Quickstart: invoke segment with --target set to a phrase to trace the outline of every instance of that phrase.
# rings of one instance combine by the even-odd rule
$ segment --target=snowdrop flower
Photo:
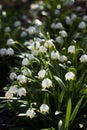
[[[71,19],[72,21],[76,19],[77,17],[77,15],[73,13],[71,16]]]
[[[60,10],[56,9],[55,8],[54,13],[55,15],[59,15],[60,14]]]
[[[67,61],[67,57],[65,55],[61,55],[59,60],[62,62],[63,62]]]
[[[81,29],[85,28],[86,27],[86,23],[83,21],[79,23],[78,28]]]
[[[26,83],[27,81],[26,77],[23,75],[18,75],[17,80],[21,83]]]
[[[77,6],[76,9],[77,13],[78,12],[82,10],[82,7],[81,6]]]
[[[8,16],[7,15],[7,12],[6,11],[2,11],[3,18],[4,17]]]
[[[35,22],[34,20],[35,25],[40,26],[42,25],[42,23],[39,19],[35,19]]]
[[[51,58],[52,60],[56,60],[60,59],[60,56],[58,51],[54,52],[56,51],[52,51],[51,54]]]
[[[76,0],[69,0],[69,5],[73,5],[75,1]]]
[[[35,117],[36,114],[34,110],[32,109],[30,109],[26,111],[26,116],[30,117],[31,119]]]
[[[55,29],[56,28],[56,24],[54,23],[52,23],[51,26],[52,29]]]
[[[81,56],[80,59],[81,64],[83,62],[87,62],[87,55],[85,54]]]
[[[31,4],[30,8],[33,10],[35,10],[39,8],[39,4]]]
[[[64,42],[63,38],[61,36],[57,36],[59,37],[56,37],[56,42],[63,44]]]
[[[36,49],[39,49],[40,45],[40,42],[38,41],[34,42],[36,43]]]
[[[14,23],[14,27],[20,27],[21,26],[21,22],[19,21],[15,21]]]
[[[27,32],[23,31],[22,33],[21,31],[20,37],[24,38],[25,37],[27,36]]]
[[[39,71],[38,74],[39,78],[44,78],[44,77],[46,73],[47,72],[43,69]]]
[[[33,26],[31,26],[27,29],[25,30],[30,34],[35,34],[36,32],[36,28]]]
[[[5,93],[5,97],[8,99],[12,99],[13,97],[13,92],[12,94],[9,90]]]
[[[22,18],[23,20],[27,20],[28,19],[27,15],[23,15]]]
[[[47,51],[47,48],[43,46],[40,46],[39,48],[39,52],[44,53],[48,52]]]
[[[6,51],[6,54],[9,55],[14,55],[14,50],[12,48],[8,48]]]
[[[0,51],[0,55],[2,56],[6,55],[6,50],[7,52],[6,48],[1,48]]]
[[[87,22],[87,15],[84,15],[82,19],[83,19],[83,21]]]
[[[74,45],[70,45],[68,48],[68,53],[76,54],[75,53],[75,46]]]
[[[58,22],[57,24],[56,22],[55,28],[58,29],[63,29],[63,27],[62,23]]]
[[[29,60],[26,58],[25,57],[22,61],[22,65],[26,66],[29,65]]]
[[[70,80],[68,81],[73,80],[74,80],[75,76],[76,75],[72,72],[70,71],[66,73],[65,76],[65,80]]]
[[[44,11],[41,11],[41,14],[44,16],[48,16],[48,12]]]
[[[31,74],[32,74],[30,69],[25,70],[27,69],[23,69],[22,71],[23,75],[28,76],[28,75],[31,76]]]
[[[52,86],[52,82],[49,78],[45,78],[42,82],[42,88],[45,88],[43,89],[48,88]]]
[[[10,73],[9,77],[12,81],[13,80],[17,78],[17,76],[15,72],[11,72],[13,73]]]
[[[9,27],[5,27],[5,32],[11,32],[11,28]]]
[[[17,92],[18,96],[23,97],[21,96],[26,96],[26,89],[24,88],[19,88]]]
[[[48,41],[47,39],[44,45],[46,48],[50,48],[54,46],[53,41],[54,40],[50,39]]]
[[[33,50],[34,48],[34,42],[30,42],[29,46],[27,47],[29,50]]]
[[[65,21],[67,25],[71,25],[72,23],[72,21],[70,17],[68,16],[66,16]]]
[[[47,112],[48,114],[49,110],[49,106],[46,104],[42,104],[40,107],[40,111],[46,113]]]
[[[63,30],[59,32],[60,35],[65,38],[66,36],[67,38],[67,32],[64,30]]]
[[[14,40],[11,38],[10,37],[7,41],[7,45],[13,45],[14,44]]]
[[[15,94],[17,93],[18,89],[17,90],[17,85],[13,85],[15,86],[11,86],[9,90],[10,93]]]

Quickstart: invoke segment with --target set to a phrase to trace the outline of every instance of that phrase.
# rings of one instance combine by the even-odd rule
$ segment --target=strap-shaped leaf
[[[75,107],[71,116],[70,119],[71,124],[72,124],[76,116],[81,105],[82,101],[84,97],[82,95],[81,99],[80,99]]]
[[[66,114],[65,119],[65,123],[64,127],[65,129],[63,130],[68,130],[69,126],[69,124],[71,112],[72,107],[71,98],[69,98],[67,105]]]
[[[66,88],[64,83],[63,82],[59,77],[54,75],[53,78],[54,76],[54,78],[58,83],[62,89],[65,89]]]

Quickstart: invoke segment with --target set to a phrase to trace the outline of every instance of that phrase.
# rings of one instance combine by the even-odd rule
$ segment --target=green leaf
[[[54,78],[58,83],[62,89],[65,89],[66,87],[62,80],[57,76],[53,75],[55,76],[53,76]]]
[[[63,92],[65,91],[62,91],[59,96],[59,101],[58,106],[58,110],[60,110],[63,99],[65,93]]]
[[[65,120],[65,125],[64,126],[65,130],[68,130],[70,118],[72,105],[71,100],[71,98],[69,98],[67,105],[66,113]]]
[[[75,107],[71,116],[70,119],[71,124],[72,124],[77,114],[82,102],[83,98],[82,96],[81,99],[80,99]]]
[[[80,93],[82,95],[87,95],[87,88],[85,88],[81,90]]]

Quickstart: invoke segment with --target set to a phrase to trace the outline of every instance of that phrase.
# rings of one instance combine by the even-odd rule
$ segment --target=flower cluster
[[[61,130],[59,129],[68,130],[74,130],[79,128],[81,122],[84,126],[83,120],[85,120],[84,117],[87,119],[87,114],[84,110],[87,108],[87,104],[85,103],[87,99],[87,48],[86,44],[87,40],[87,16],[85,12],[81,13],[82,9],[75,2],[75,0],[66,0],[68,1],[60,0],[58,1],[48,0],[43,1],[38,1],[31,4],[29,13],[33,15],[27,16],[28,13],[25,11],[21,17],[21,19],[17,18],[13,23],[14,17],[10,17],[10,24],[12,21],[12,25],[8,24],[3,25],[4,19],[8,19],[9,13],[7,13],[0,8],[1,13],[2,23],[0,20],[0,28],[3,32],[1,41],[3,42],[3,45],[0,45],[0,54],[1,60],[0,65],[1,63],[2,69],[6,61],[8,61],[8,66],[9,70],[7,71],[5,79],[8,81],[4,89],[5,93],[4,97],[10,105],[8,106],[13,106],[16,112],[17,116],[26,116],[22,119],[30,120],[30,124],[37,120],[38,125],[38,129],[46,128],[56,130]],[[42,127],[39,127],[39,122],[41,122]],[[75,121],[78,124],[74,125]],[[16,106],[15,101],[17,104]]]

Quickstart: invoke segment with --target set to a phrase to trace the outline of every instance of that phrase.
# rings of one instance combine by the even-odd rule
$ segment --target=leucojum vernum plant
[[[81,8],[77,6],[74,7],[75,0],[69,0],[65,2],[64,0],[56,1],[50,0],[40,1],[31,5],[31,11],[37,10],[36,16],[37,15],[41,14],[42,18],[42,23],[39,19],[35,19],[33,23],[31,21],[31,25],[22,32],[20,39],[23,38],[25,39],[23,43],[17,41],[12,39],[13,38],[8,38],[6,43],[6,47],[0,49],[0,57],[8,56],[12,56],[16,58],[17,64],[15,62],[15,66],[10,66],[10,72],[8,78],[9,82],[4,89],[5,93],[5,97],[4,98],[7,102],[8,106],[14,111],[18,119],[26,120],[27,128],[20,126],[25,130],[29,129],[34,130],[77,130],[84,128],[87,123],[87,110],[86,112],[87,106],[87,50],[87,46],[85,42],[87,34],[87,15],[80,14]],[[14,24],[19,27],[20,21]]]

